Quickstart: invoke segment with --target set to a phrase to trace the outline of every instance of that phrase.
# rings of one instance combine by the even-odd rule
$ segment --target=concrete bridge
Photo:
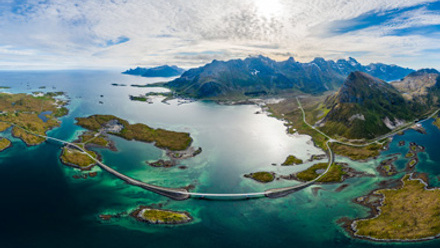
[[[52,137],[31,133],[34,135],[51,140],[76,148],[94,160],[99,167],[104,170],[131,185],[139,187],[170,198],[174,200],[185,200],[190,197],[202,199],[223,200],[235,200],[255,198],[266,197],[272,198],[283,197],[312,185],[327,173],[334,161],[334,155],[329,145],[329,141],[326,143],[328,150],[327,154],[329,158],[328,166],[325,172],[315,179],[311,181],[290,187],[269,189],[262,192],[236,193],[206,193],[190,192],[184,188],[170,188],[153,185],[134,179],[123,174],[106,165],[88,153],[81,147],[76,144]]]
[[[74,148],[80,151],[84,154],[88,156],[102,169],[131,185],[139,187],[175,200],[185,200],[191,197],[201,199],[224,200],[235,200],[255,198],[266,197],[273,198],[282,197],[305,188],[313,184],[328,172],[332,163],[334,162],[334,155],[329,145],[330,140],[326,143],[328,150],[327,154],[329,159],[328,166],[325,172],[315,179],[311,181],[290,187],[269,189],[262,192],[236,193],[206,193],[190,192],[184,188],[170,188],[153,185],[135,179],[121,173],[106,165],[91,155],[82,147],[74,143],[69,142],[56,138],[44,135],[37,134],[32,132],[13,123],[6,122],[33,135],[44,138],[48,141],[51,140]]]

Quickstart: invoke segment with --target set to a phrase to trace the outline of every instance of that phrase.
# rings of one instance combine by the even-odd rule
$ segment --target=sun
[[[280,4],[279,0],[253,0],[257,9],[257,12],[262,16],[269,19],[281,14],[282,8],[281,4]]]

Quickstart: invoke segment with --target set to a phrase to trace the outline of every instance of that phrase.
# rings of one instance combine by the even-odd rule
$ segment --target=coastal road
[[[312,185],[326,175],[334,162],[334,152],[331,150],[330,143],[338,143],[346,145],[361,147],[376,143],[380,140],[390,137],[401,131],[407,130],[410,126],[398,130],[377,138],[370,142],[362,144],[355,144],[339,141],[332,138],[315,127],[309,124],[306,120],[305,112],[298,97],[297,100],[300,110],[301,108],[304,123],[328,139],[326,143],[328,160],[328,165],[325,171],[316,178],[314,180],[289,187],[269,189],[262,192],[236,193],[208,193],[190,192],[184,188],[170,188],[153,185],[135,179],[121,173],[106,165],[88,153],[87,153],[85,149],[73,143],[49,136],[37,134],[32,132],[13,123],[6,122],[27,132],[33,135],[58,142],[64,145],[68,145],[77,149],[91,158],[102,169],[131,185],[139,187],[170,198],[174,200],[185,200],[191,197],[202,199],[223,200],[234,200],[254,198],[265,197],[273,198],[282,197]],[[422,121],[416,121],[411,124],[421,123],[431,118],[440,111],[439,109]],[[100,132],[95,137],[99,136]]]
[[[318,180],[325,174],[327,173],[333,161],[334,157],[327,142],[329,150],[329,165],[326,171],[317,178],[315,180],[290,187],[270,189],[265,191],[259,192],[237,193],[208,193],[190,192],[184,188],[172,188],[162,187],[146,183],[135,179],[121,173],[106,165],[91,155],[83,148],[76,144],[53,137],[37,134],[32,132],[13,123],[7,122],[15,127],[19,128],[33,135],[58,142],[64,145],[67,145],[76,149],[88,156],[102,169],[122,180],[131,185],[139,187],[175,200],[185,200],[191,197],[202,199],[223,200],[235,200],[255,198],[266,197],[274,198],[284,196],[309,186]]]

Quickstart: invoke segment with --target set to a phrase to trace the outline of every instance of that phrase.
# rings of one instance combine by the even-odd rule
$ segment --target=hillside
[[[420,113],[421,108],[419,103],[405,99],[402,95],[393,85],[389,84],[384,81],[362,72],[352,72],[347,78],[338,92],[326,99],[325,104],[330,110],[319,124],[321,130],[331,135],[334,135],[357,139],[362,138],[373,138],[386,133],[408,121],[415,119]]]
[[[176,66],[172,65],[174,66],[162,65],[164,66],[160,66],[151,68],[146,68],[138,67],[134,69],[130,69],[123,72],[122,73],[124,74],[140,76],[147,77],[172,77],[181,75],[185,70]]]
[[[427,106],[429,106],[437,103],[439,94],[438,90],[440,87],[440,74],[437,70],[433,69],[423,69],[411,73],[404,78],[398,81],[392,82],[391,84],[402,93],[404,98],[411,101],[415,101]]]
[[[182,95],[197,98],[232,98],[262,96],[289,92],[321,93],[328,90],[337,89],[344,81],[345,77],[354,71],[360,71],[367,72],[384,80],[389,80],[402,78],[414,70],[393,65],[378,64],[362,65],[352,58],[345,60],[332,61],[321,58],[316,58],[312,61],[308,63],[297,62],[292,57],[285,61],[278,62],[266,57],[260,55],[256,57],[250,57],[243,60],[239,59],[226,61],[219,61],[215,60],[204,66],[186,71],[180,77],[164,85]]]

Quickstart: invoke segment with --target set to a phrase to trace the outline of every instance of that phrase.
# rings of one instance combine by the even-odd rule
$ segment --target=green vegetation
[[[374,194],[383,196],[383,201],[380,207],[379,216],[371,218],[358,220],[354,221],[355,227],[355,235],[377,239],[386,240],[415,240],[428,238],[440,234],[440,222],[437,221],[440,213],[440,189],[436,188],[432,190],[425,189],[425,184],[420,180],[410,179],[410,175],[406,175],[402,180],[404,185],[398,189],[384,189],[374,192]]]
[[[59,107],[61,108],[57,108],[54,114],[54,117],[58,117],[56,118],[61,117],[67,115],[69,111],[68,110],[66,107]]]
[[[309,181],[313,180],[318,177],[321,173],[319,174],[316,172],[319,170],[323,170],[324,172],[327,168],[328,164],[326,163],[318,163],[301,172],[297,173],[296,176],[299,180],[305,181]]]
[[[376,143],[363,147],[357,147],[336,143],[332,143],[331,145],[331,149],[333,150],[335,154],[341,155],[349,158],[353,160],[364,160],[369,158],[378,156],[380,153],[380,151],[383,147],[383,145]]]
[[[410,151],[407,153],[406,152],[405,158],[411,158],[415,156],[415,153]]]
[[[6,149],[11,146],[11,141],[6,138],[2,137],[0,137],[0,151],[2,151]]]
[[[387,133],[391,131],[386,122],[394,126],[394,120],[411,121],[430,109],[419,109],[420,106],[412,102],[407,102],[399,91],[390,84],[386,82],[362,72],[352,72],[347,78],[339,91],[332,96],[326,99],[325,103],[331,110],[325,117],[326,121],[321,129],[330,136],[340,136],[352,139],[371,139]]]
[[[189,214],[185,212],[180,212],[168,210],[153,209],[149,208],[145,208],[141,210],[140,210],[139,214],[137,217],[146,222],[154,224],[173,224],[186,223],[192,220],[191,216],[189,216]]]
[[[281,165],[285,166],[289,165],[293,165],[296,164],[294,165],[302,164],[303,162],[303,160],[299,159],[292,155],[289,155],[286,159]]]
[[[148,98],[145,96],[134,96],[130,95],[129,98],[130,96],[130,100],[135,101],[141,101],[146,102]]]
[[[382,176],[391,176],[397,173],[397,171],[395,165],[392,163],[398,159],[398,157],[396,156],[394,157],[383,160],[377,168],[377,169]]]
[[[335,182],[341,182],[344,180],[343,176],[347,174],[346,173],[343,169],[343,167],[341,164],[335,163],[333,164],[332,164],[328,172],[322,177],[317,181],[320,182],[326,183]]]
[[[63,163],[68,165],[71,166],[78,167],[82,169],[88,168],[94,164],[95,164],[95,161],[86,154],[76,149],[72,148],[70,148],[66,146],[67,147],[64,147],[60,158]],[[97,154],[91,151],[86,151],[95,158],[97,157]]]
[[[80,142],[81,143],[90,144],[94,144],[99,146],[106,147],[109,145],[109,142],[104,135],[94,136],[98,133],[94,132],[85,132],[79,136]]]
[[[411,168],[415,166],[417,163],[417,159],[413,159],[409,162],[408,166],[409,164],[409,168],[410,166]]]
[[[113,121],[122,126],[122,130],[119,132],[109,132],[112,134],[119,136],[128,140],[136,140],[150,143],[154,142],[155,146],[160,148],[178,151],[187,149],[192,143],[192,139],[188,133],[170,131],[162,129],[154,129],[144,124],[129,124],[127,121],[111,115],[94,115],[84,118],[76,118],[78,125],[90,130],[96,131],[109,125],[109,122]]]
[[[296,174],[297,179],[301,180],[302,181],[311,181],[315,179],[327,169],[328,164],[326,163],[319,163],[314,165],[303,171]],[[343,169],[342,165],[337,163],[333,163],[335,164],[332,164],[328,172],[317,181],[320,182],[327,183],[334,182],[339,182],[343,181],[343,177],[346,173]]]
[[[12,87],[6,86],[0,86],[0,89],[10,89]]]
[[[0,132],[3,132],[4,131],[10,127],[11,127],[11,124],[3,122],[0,122]]]
[[[435,125],[440,129],[440,117],[437,117],[433,123]]]
[[[18,127],[13,127],[12,131],[12,135],[15,137],[19,138],[28,145],[30,146],[33,145],[37,145],[45,141],[47,139],[37,136],[33,135],[29,133],[23,129]]]
[[[244,176],[253,179],[259,182],[264,183],[272,182],[275,178],[274,173],[266,172],[254,172],[256,173],[251,173]]]
[[[16,137],[20,138],[28,145],[38,145],[46,139],[30,134],[29,132],[40,135],[44,135],[49,130],[60,125],[56,118],[58,109],[63,109],[64,102],[55,99],[52,97],[58,95],[58,93],[47,93],[42,96],[36,96],[25,94],[10,94],[0,93],[0,109],[2,110],[2,114],[0,114],[0,123],[1,121],[0,130],[4,130],[13,124],[16,125],[12,130],[12,134]],[[46,123],[37,116],[43,112],[47,112],[52,113],[47,115],[46,114],[47,120]]]

